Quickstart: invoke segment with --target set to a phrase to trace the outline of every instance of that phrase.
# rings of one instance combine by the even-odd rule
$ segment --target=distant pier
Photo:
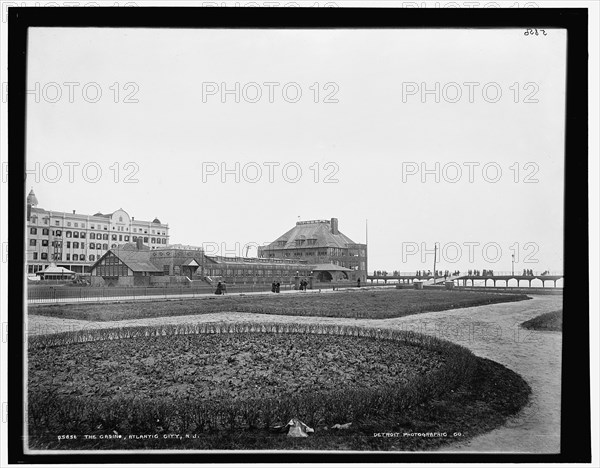
[[[526,281],[529,288],[534,287],[532,281],[537,280],[541,280],[541,287],[552,287],[554,288],[563,287],[562,285],[558,286],[557,282],[564,279],[564,275],[490,275],[486,276],[478,275],[465,275],[449,276],[445,278],[443,276],[423,275],[419,276],[407,274],[399,275],[368,275],[367,279],[372,284],[382,282],[386,283],[396,281],[399,283],[411,284],[417,281],[422,281],[426,284],[441,284],[447,281],[454,281],[456,285],[466,287],[468,286],[475,287],[475,281],[483,282],[483,287],[521,287],[521,281]],[[509,285],[510,280],[513,280],[517,284]],[[551,285],[547,286],[548,281]]]

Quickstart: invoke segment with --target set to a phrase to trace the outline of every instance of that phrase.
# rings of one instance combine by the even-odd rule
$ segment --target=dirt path
[[[240,313],[225,313],[105,322],[92,322],[31,315],[26,328],[29,334],[41,334],[84,329],[122,327],[140,325],[180,323],[249,321],[285,321],[347,324],[381,328],[399,328],[434,335],[462,345],[472,350],[476,355],[491,359],[502,364],[521,375],[529,384],[533,390],[530,404],[504,426],[462,444],[455,444],[442,450],[449,451],[536,453],[558,453],[560,449],[560,410],[562,334],[554,332],[539,332],[520,329],[519,324],[540,314],[562,308],[562,296],[533,296],[534,300],[498,304],[430,313],[385,320],[287,316]]]

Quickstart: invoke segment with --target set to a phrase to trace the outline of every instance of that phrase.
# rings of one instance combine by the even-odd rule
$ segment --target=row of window
[[[142,232],[145,234],[149,234],[148,229],[140,228],[134,228],[136,227],[132,228],[132,232],[137,232],[141,234]],[[151,234],[156,235],[166,235],[165,231],[160,232],[162,231],[151,230]],[[123,232],[127,232],[127,228],[126,230],[124,226],[117,226],[117,231]],[[115,230],[115,228],[113,225],[113,230]]]
[[[85,242],[74,242],[66,241],[66,248],[85,249]],[[90,249],[100,249],[104,248],[106,251],[108,248],[108,244],[90,243],[89,246]],[[37,239],[29,239],[29,246],[37,246]],[[41,239],[41,246],[46,247],[49,245],[49,241],[46,239]],[[56,241],[52,242],[52,247],[60,247],[61,242]]]
[[[76,242],[66,241],[66,248],[85,249],[85,242]],[[99,243],[89,242],[89,249],[108,250],[108,244],[104,243],[104,244]],[[37,239],[29,239],[29,245],[33,247],[37,246]],[[41,246],[45,247],[49,246],[49,240],[45,239],[41,239]],[[60,241],[53,241],[52,244],[53,247],[60,247]],[[111,244],[111,248],[116,248],[118,244]],[[148,243],[148,238],[144,238],[144,242]],[[155,243],[152,237],[152,243]],[[156,240],[160,242],[160,239]]]
[[[365,256],[365,250],[349,250],[341,248],[329,248],[326,250],[322,250],[316,251],[316,255],[321,256],[335,256],[339,257],[348,256]],[[311,256],[315,256],[315,250],[309,251],[304,250],[300,251],[284,251],[278,250],[277,253],[268,253],[268,257],[273,258],[281,256],[283,254],[284,257],[288,257],[295,256],[293,257]],[[269,250],[266,250],[262,252],[269,252]]]
[[[70,237],[77,238],[86,238],[86,232],[72,231],[65,231],[65,237],[72,238]],[[53,236],[60,237],[62,236],[62,230],[53,230],[52,233]],[[30,230],[30,235],[37,235],[39,229],[31,227]],[[43,227],[42,231],[42,235],[49,235],[49,229]],[[94,233],[90,233],[90,238],[94,238]]]
[[[65,231],[65,238],[86,238],[86,232],[70,231]],[[121,235],[113,234],[110,236],[113,241],[129,242],[131,236],[127,235]],[[149,238],[151,243],[156,244],[166,244],[166,238],[153,238],[144,237],[144,242],[148,244]],[[108,240],[109,238],[109,234],[91,233],[89,235],[89,239]],[[60,237],[62,236],[62,231],[57,230],[52,232],[53,236]],[[30,234],[37,235],[37,228],[30,228]],[[42,229],[42,235],[49,235],[49,229]],[[132,236],[132,240],[136,241],[138,236]]]
[[[71,254],[66,253],[66,261],[86,261],[86,255],[82,254]],[[42,260],[46,260],[49,258],[49,254],[46,252],[42,252],[39,257]],[[50,257],[53,260],[57,260],[62,261],[61,255],[56,254],[51,254]],[[97,256],[92,254],[88,256],[89,261],[95,261]],[[33,251],[33,260],[38,260],[38,253]]]
[[[78,223],[80,222],[74,222],[73,225],[75,227],[80,227],[85,228],[85,224],[84,222]],[[32,216],[30,219],[32,224],[37,224],[37,216]],[[48,224],[48,222],[49,218],[43,218],[43,222],[44,224]],[[66,226],[71,227],[73,223],[69,222],[66,222]],[[59,220],[55,221],[55,225],[59,225]]]
[[[128,276],[128,269],[125,265],[121,264],[114,264],[112,265],[100,265],[96,268],[95,273],[98,276],[106,276],[110,277],[123,276]]]
[[[221,268],[205,268],[205,275],[210,276],[225,276],[229,277],[236,276],[256,276],[260,277],[264,276],[269,277],[273,276],[282,277],[294,277],[298,271],[298,276],[310,276],[310,270],[301,270],[259,269],[243,269]]]
[[[317,244],[317,239],[315,238],[310,238],[308,239],[296,239],[295,241],[295,245],[298,246],[302,246],[307,245],[311,246]],[[287,244],[287,240],[281,240],[277,242],[277,246],[279,247],[283,247]]]
[[[133,232],[136,232],[148,234],[148,229],[142,228],[136,228],[132,228]],[[159,230],[151,230],[151,234],[162,235],[166,235],[166,231],[157,231]],[[74,221],[73,226],[76,227],[80,227],[85,228],[85,223],[83,222],[79,223]],[[38,220],[36,216],[32,216],[30,219],[31,224],[37,224]],[[43,224],[49,225],[49,218],[43,218]],[[105,225],[103,226],[98,225],[98,229],[103,228],[104,230],[108,230],[108,226]],[[125,227],[119,226],[117,230],[120,231],[125,231]],[[60,221],[55,219],[55,226],[60,226]],[[70,222],[66,222],[66,227],[71,227],[72,223]],[[89,229],[94,229],[97,227],[93,224],[91,224]],[[115,228],[113,225],[113,231]]]
[[[320,251],[316,252],[312,251],[306,252],[299,251],[297,252],[293,252],[293,256],[296,257],[300,257],[304,256],[311,257],[316,255],[321,256],[328,256],[327,251]],[[288,252],[284,252],[284,257],[291,257],[292,253]],[[268,256],[270,258],[275,258],[277,254],[271,253],[269,253]]]
[[[98,265],[94,273],[98,276],[108,276],[112,277],[119,276],[128,276],[128,268],[120,261],[118,257],[113,254],[110,254],[104,258],[102,264]]]
[[[30,222],[34,224],[37,224],[37,218],[36,216],[32,216],[30,219]],[[49,218],[46,217],[42,219],[43,223],[44,224],[48,225],[49,223]],[[56,226],[60,226],[60,221],[56,220],[55,223]]]

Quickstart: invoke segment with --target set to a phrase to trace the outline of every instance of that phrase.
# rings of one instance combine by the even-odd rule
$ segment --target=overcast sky
[[[510,271],[512,252],[517,254],[515,269],[562,270],[566,33],[561,29],[525,36],[523,30],[187,30],[31,28],[29,38],[27,144],[28,189],[33,186],[41,208],[90,214],[123,208],[134,218],[169,222],[171,242],[220,247],[223,254],[243,254],[247,243],[267,244],[288,230],[299,220],[339,218],[339,229],[356,242],[365,242],[365,222],[368,218],[369,269],[410,270],[433,268],[433,255],[421,255],[437,241],[442,251],[437,264],[442,269],[492,268],[496,271]],[[422,169],[433,171],[422,180]]]

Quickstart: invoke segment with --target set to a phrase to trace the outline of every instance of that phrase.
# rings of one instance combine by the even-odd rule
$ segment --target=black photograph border
[[[8,463],[46,464],[97,463],[397,463],[405,462],[466,463],[530,463],[589,462],[591,458],[590,414],[588,194],[588,10],[584,8],[428,9],[382,8],[288,8],[110,7],[91,8],[75,7],[44,8],[40,7],[12,7],[8,9],[9,142],[9,211],[8,314],[10,318],[10,331],[8,339]],[[362,452],[335,453],[271,452],[170,453],[92,454],[25,454],[23,444],[23,344],[25,320],[24,275],[26,173],[25,169],[27,29],[35,26],[50,27],[212,28],[332,28],[362,29],[399,28],[565,28],[567,32],[567,80],[565,152],[564,273],[571,279],[565,284],[563,297],[564,311],[562,356],[561,449],[559,454]]]

